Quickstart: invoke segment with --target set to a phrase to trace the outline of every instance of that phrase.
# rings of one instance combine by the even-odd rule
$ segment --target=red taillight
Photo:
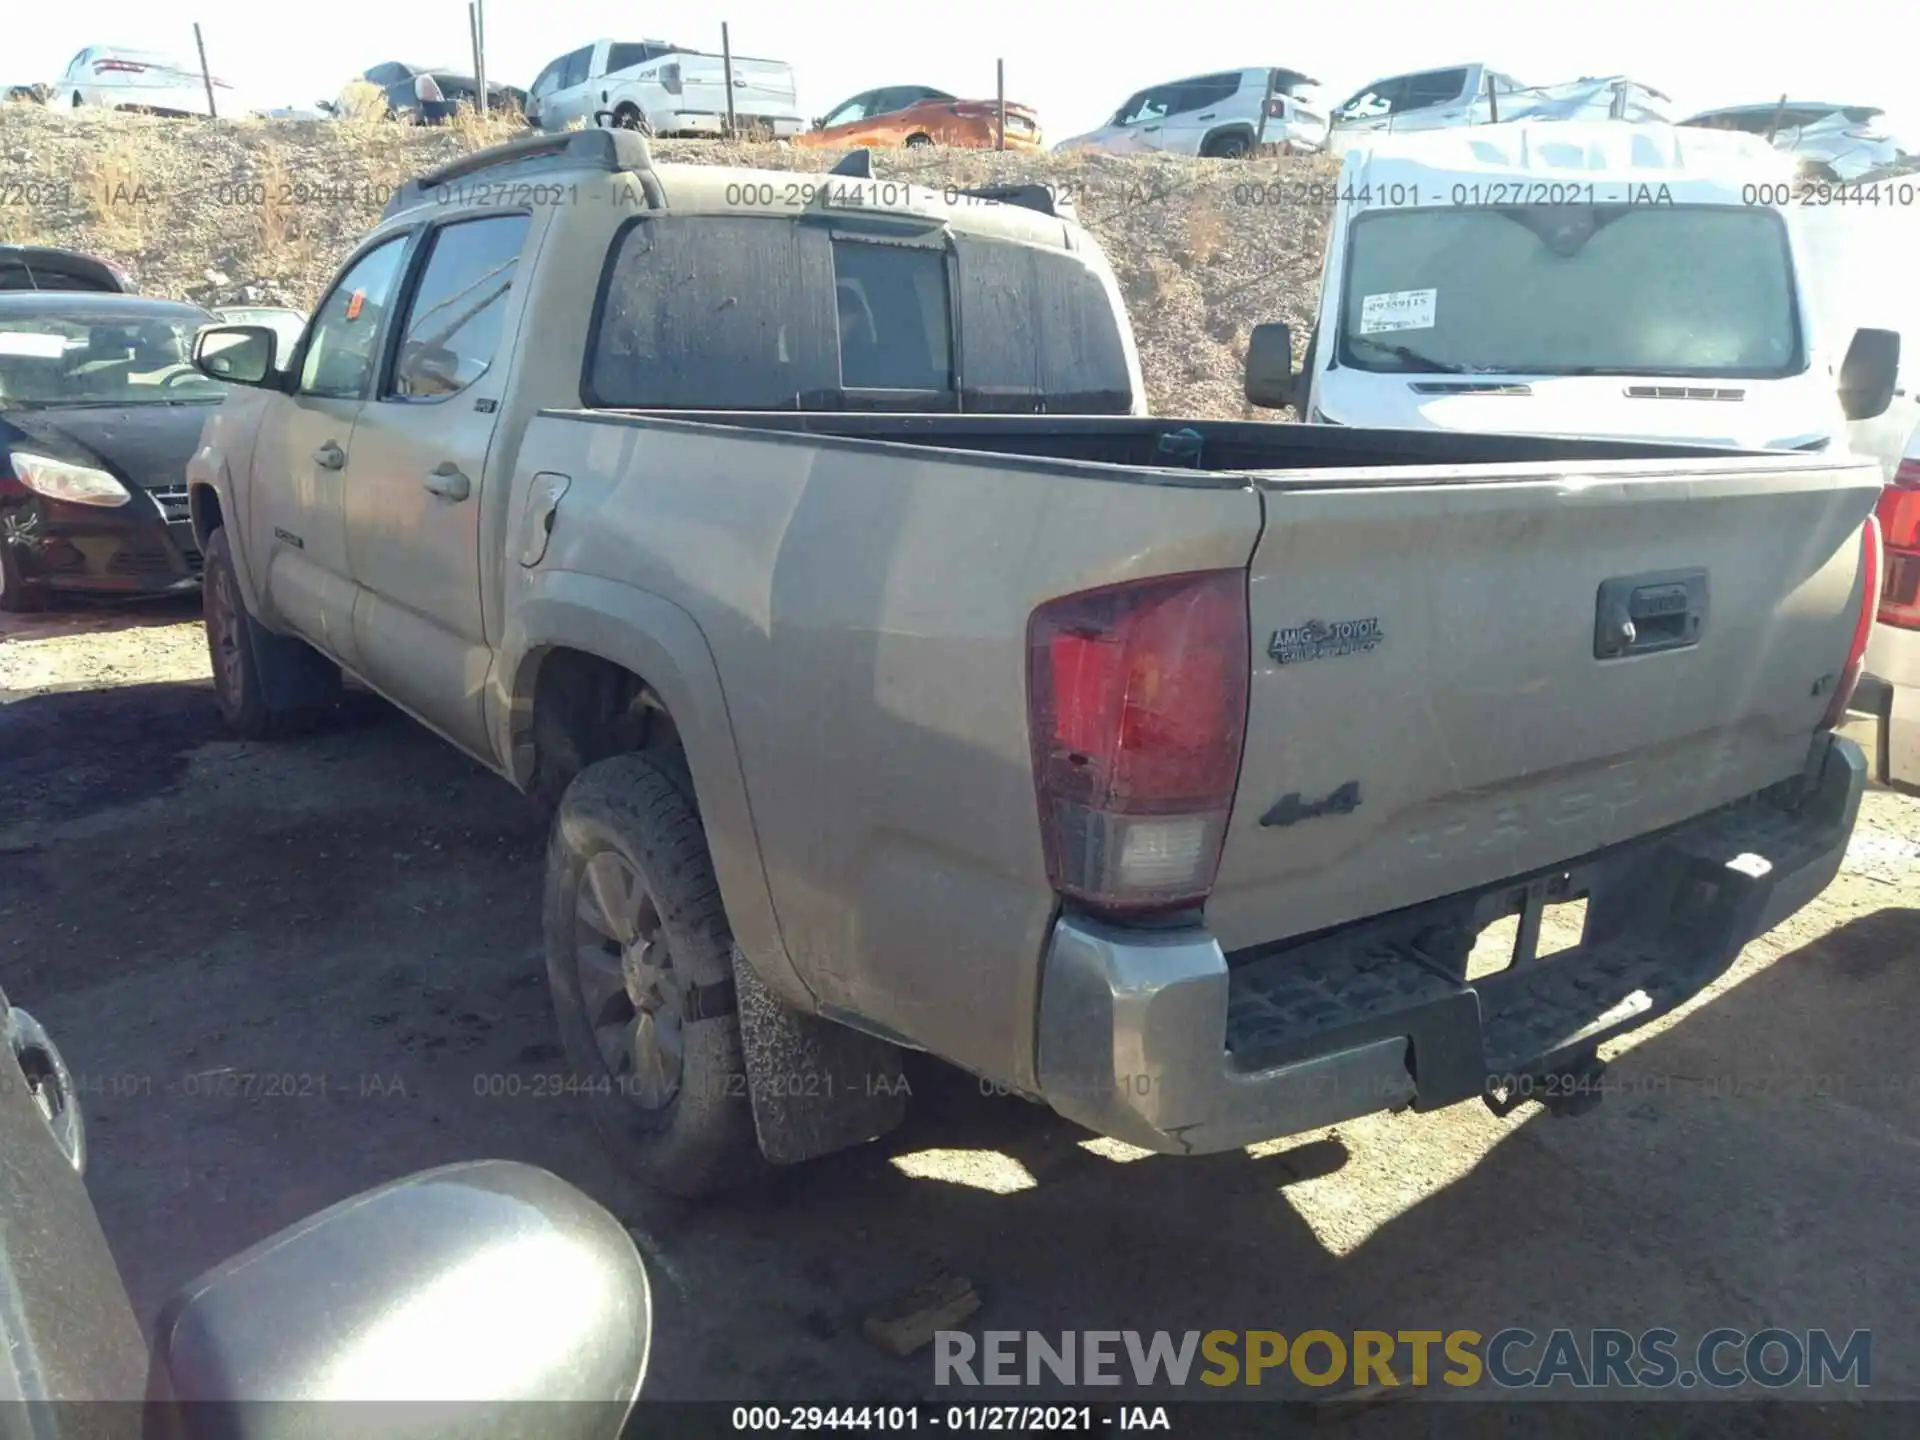
[[[1047,603],[1033,612],[1028,629],[1029,708],[1035,777],[1048,875],[1055,890],[1100,910],[1135,913],[1190,905],[1204,900],[1214,883],[1240,766],[1248,695],[1250,653],[1245,572],[1232,570],[1181,574],[1083,592]]]
[[[1823,728],[1834,728],[1845,719],[1853,692],[1861,675],[1866,651],[1876,613],[1876,597],[1879,593],[1882,549],[1880,525],[1876,517],[1869,517],[1862,530],[1861,543],[1861,565],[1862,597],[1845,665],[1836,684],[1829,708],[1821,723]]]
[[[117,60],[94,61],[93,68],[96,74],[123,72],[124,73],[144,73],[149,67],[146,63]]]
[[[1893,480],[1883,491],[1876,510],[1883,542],[1884,576],[1879,597],[1878,618],[1881,623],[1904,629],[1920,629],[1920,460],[1902,460]]]
[[[1269,118],[1284,118],[1286,111],[1286,101],[1279,97],[1270,97],[1267,102],[1266,113]]]

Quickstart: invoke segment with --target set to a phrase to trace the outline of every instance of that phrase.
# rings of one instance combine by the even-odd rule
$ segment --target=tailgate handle
[[[1706,569],[1692,569],[1618,578],[1603,582],[1598,590],[1593,654],[1598,659],[1613,659],[1697,645],[1708,615],[1708,589]]]

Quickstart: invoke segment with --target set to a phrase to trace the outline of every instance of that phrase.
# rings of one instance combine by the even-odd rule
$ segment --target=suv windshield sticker
[[[1365,295],[1363,299],[1359,328],[1360,334],[1434,328],[1435,323],[1437,290],[1432,288]]]

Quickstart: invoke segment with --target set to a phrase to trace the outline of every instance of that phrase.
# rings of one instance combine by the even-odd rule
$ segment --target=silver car
[[[1794,155],[1809,178],[1833,181],[1850,181],[1900,163],[1902,149],[1884,125],[1884,111],[1878,107],[1790,101],[1731,107],[1702,112],[1680,123],[1707,128],[1740,130],[1769,137],[1776,148]]]

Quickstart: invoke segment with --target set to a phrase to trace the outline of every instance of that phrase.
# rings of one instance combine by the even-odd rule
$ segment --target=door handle
[[[1207,112],[1197,116],[1197,120],[1211,120],[1216,118],[1216,112]]]
[[[343,468],[347,458],[346,454],[336,442],[329,440],[316,449],[313,456],[315,463],[325,469],[338,470]]]
[[[452,461],[446,461],[428,473],[422,482],[425,489],[435,496],[454,502],[465,500],[471,493],[471,481]]]

